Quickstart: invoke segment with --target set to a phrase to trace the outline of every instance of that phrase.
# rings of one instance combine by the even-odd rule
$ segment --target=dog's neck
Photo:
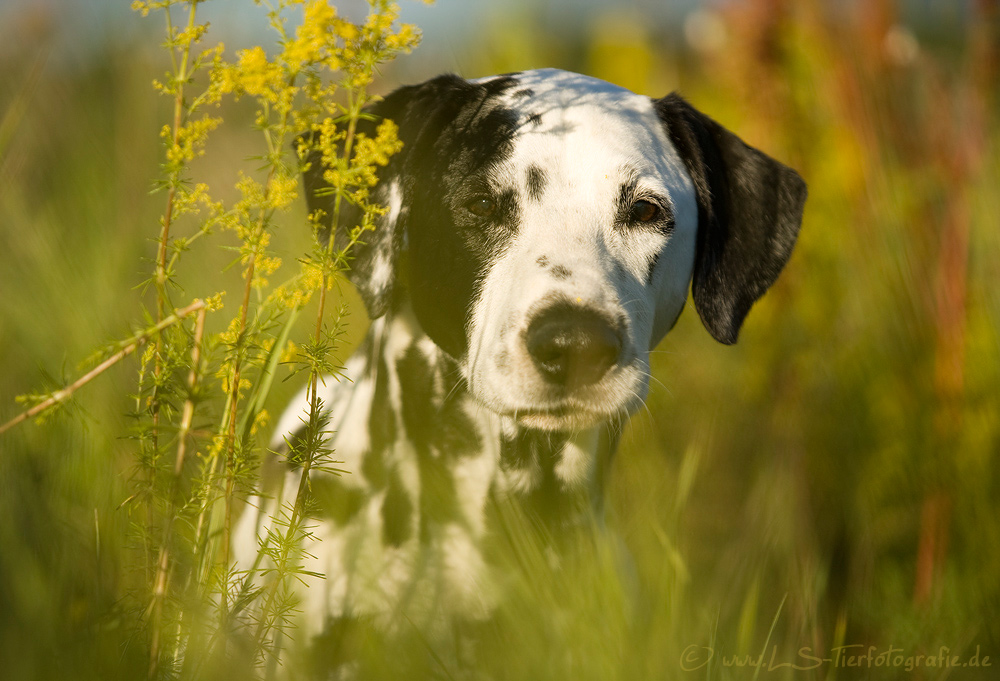
[[[373,321],[358,353],[364,355],[367,375],[374,380],[369,427],[371,439],[404,437],[413,443],[421,462],[422,489],[448,494],[458,481],[450,480],[449,462],[486,452],[497,471],[489,496],[522,504],[547,525],[556,526],[575,523],[592,514],[602,520],[605,472],[621,431],[620,424],[603,424],[579,432],[560,432],[531,429],[517,424],[513,418],[494,414],[480,404],[468,388],[461,363],[442,351],[423,331],[408,305],[398,305],[389,313]]]

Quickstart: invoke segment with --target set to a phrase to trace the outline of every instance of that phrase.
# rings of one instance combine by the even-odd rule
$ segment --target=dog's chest
[[[376,319],[363,345],[346,363],[345,372],[353,381],[327,379],[321,394],[329,419],[331,457],[345,474],[311,473],[311,487],[315,503],[315,520],[303,567],[323,578],[308,578],[311,596],[302,605],[311,631],[321,631],[329,619],[345,615],[384,618],[387,625],[400,610],[411,618],[475,617],[489,614],[494,591],[482,547],[488,531],[488,508],[492,501],[510,494],[578,510],[585,501],[585,481],[592,473],[594,433],[584,433],[574,437],[520,430],[478,405],[468,392],[458,367],[403,316]],[[300,428],[305,406],[304,394],[289,407],[277,429],[286,438]],[[284,499],[292,498],[300,481],[295,469],[286,475]],[[559,494],[563,488],[575,490],[570,504]]]
[[[305,605],[308,617],[321,627],[325,618],[343,615],[381,615],[401,607],[410,612],[423,611],[422,604],[447,603],[474,612],[485,608],[481,586],[482,560],[476,547],[485,527],[484,508],[495,473],[498,453],[490,417],[473,409],[454,366],[442,361],[438,349],[415,333],[405,319],[375,321],[364,344],[347,363],[346,373],[354,382],[327,380],[323,406],[329,410],[332,456],[344,474],[314,473],[311,480],[316,506],[315,539],[308,547],[307,569],[326,576],[315,586],[327,597],[310,599]],[[293,431],[294,418],[303,405],[292,405],[278,431]],[[298,474],[290,472],[285,489],[297,487]]]

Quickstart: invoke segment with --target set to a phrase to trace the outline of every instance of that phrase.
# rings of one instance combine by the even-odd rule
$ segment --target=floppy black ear
[[[790,256],[801,222],[807,192],[805,183],[795,171],[746,144],[735,135],[690,105],[675,92],[653,103],[694,183],[699,215],[696,255],[692,284],[692,293],[696,308],[705,326],[716,340],[730,345],[735,342],[744,319],[753,304],[773,283]]]
[[[374,230],[366,232],[351,250],[348,277],[359,291],[371,320],[384,315],[390,308],[397,285],[397,272],[404,241],[404,233],[408,215],[410,180],[413,171],[411,160],[423,140],[434,135],[435,121],[440,118],[439,112],[454,98],[451,93],[460,92],[467,87],[467,81],[452,75],[444,75],[418,85],[402,87],[366,108],[365,117],[357,122],[357,132],[374,138],[378,125],[385,119],[393,120],[398,126],[398,135],[403,144],[402,150],[390,158],[388,165],[377,172],[379,181],[371,195],[372,201],[389,208],[385,215],[377,219]],[[340,248],[349,241],[350,231],[361,223],[361,211],[350,202],[342,200],[337,224],[333,230],[336,197],[325,179],[321,153],[316,149],[307,156],[308,165],[303,180],[309,213],[322,211],[320,220],[321,238],[325,241],[332,231],[336,247]]]

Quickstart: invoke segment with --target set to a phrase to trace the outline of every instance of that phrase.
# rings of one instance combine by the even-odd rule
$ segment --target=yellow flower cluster
[[[336,54],[330,52],[331,37],[339,35],[347,39],[356,35],[356,28],[349,22],[338,20],[335,9],[324,0],[314,0],[305,4],[303,24],[297,29],[295,39],[287,43],[282,57],[291,71],[297,72],[307,66],[326,60],[329,67],[339,71],[340,64]]]
[[[175,138],[170,126],[164,126],[161,132],[161,137],[167,145],[166,157],[168,174],[177,172],[195,158],[204,154],[204,149],[209,132],[217,127],[222,122],[221,118],[206,116],[192,120],[180,127]]]
[[[235,317],[230,322],[226,330],[218,334],[217,338],[220,343],[229,345],[233,345],[237,342],[239,334],[239,317]]]
[[[196,24],[174,33],[172,42],[177,46],[184,48],[199,42],[208,30],[209,24]]]
[[[131,10],[141,13],[141,16],[146,17],[151,10],[161,7],[161,3],[156,3],[143,0],[134,0],[131,4]]]
[[[235,354],[227,353],[226,358],[220,365],[214,376],[220,380],[223,393],[228,394],[231,388],[233,376],[235,372]],[[238,315],[231,320],[227,330],[217,335],[218,342],[223,345],[235,348],[239,341],[243,331],[240,316]],[[250,381],[243,375],[240,379],[239,385],[240,391],[251,387]]]
[[[223,299],[225,292],[219,292],[212,296],[205,299],[206,307],[207,311],[217,311],[222,309],[224,305],[222,298]]]
[[[282,263],[281,258],[268,255],[266,249],[270,235],[266,235],[252,248],[243,249],[242,261],[245,266],[249,264],[251,250],[255,256],[254,260],[255,266],[253,273],[252,285],[254,289],[261,290],[267,288],[269,281],[266,277],[277,271]],[[250,276],[249,267],[244,272],[244,277]]]
[[[247,94],[269,104],[277,106],[290,95],[285,94],[287,80],[285,72],[281,65],[270,60],[261,46],[239,51],[236,64],[224,67],[217,73],[224,93],[232,92],[238,95]]]
[[[298,308],[308,303],[314,292],[321,289],[325,280],[328,289],[332,288],[332,280],[324,277],[324,269],[321,265],[310,259],[302,259],[301,264],[301,270],[298,276],[290,281],[275,288],[268,299],[268,303],[275,303],[287,309]]]
[[[367,188],[374,187],[377,182],[377,178],[375,174],[377,166],[384,167],[388,162],[390,156],[399,152],[403,146],[398,137],[398,127],[393,121],[386,119],[379,126],[376,131],[376,137],[372,139],[362,134],[357,137],[352,164],[356,170],[355,184],[360,187]]]
[[[255,417],[251,427],[251,434],[256,435],[258,431],[265,427],[269,421],[269,412],[265,409],[261,409]]]
[[[165,149],[165,185],[171,190],[173,217],[209,209],[199,236],[215,225],[236,235],[246,289],[269,290],[262,304],[296,309],[307,303],[314,292],[333,288],[335,271],[344,264],[346,252],[323,246],[301,261],[301,270],[291,280],[271,288],[268,281],[283,263],[269,251],[274,226],[273,215],[294,205],[305,160],[318,149],[327,178],[340,197],[361,209],[360,223],[348,231],[357,238],[385,209],[370,202],[370,192],[377,182],[377,173],[402,146],[395,123],[383,121],[372,135],[353,132],[368,96],[366,91],[376,65],[413,48],[420,37],[415,27],[398,24],[399,7],[389,0],[367,0],[371,10],[367,19],[357,24],[339,15],[331,0],[269,0],[271,26],[279,33],[279,50],[270,54],[261,45],[237,51],[235,59],[226,60],[222,43],[196,54],[195,46],[203,41],[209,25],[196,23],[194,13],[199,0],[136,0],[131,7],[145,16],[152,10],[186,9],[189,13],[184,25],[169,24],[167,46],[174,58],[174,71],[153,84],[157,90],[173,99],[178,113],[173,126],[164,126],[161,135]],[[206,184],[190,184],[184,179],[192,162],[204,154],[209,135],[223,120],[205,113],[208,106],[220,104],[225,97],[252,99],[256,108],[256,124],[265,137],[267,153],[262,154],[267,181],[240,171],[235,184],[239,198],[228,205],[212,202]],[[254,353],[240,358],[236,344],[266,348],[266,340],[246,326],[239,313],[215,340],[229,348],[217,374],[226,393],[237,366],[247,367],[263,360]],[[301,9],[302,21],[291,36],[285,31],[283,12],[293,6]],[[297,163],[289,164],[286,157],[291,137],[302,130],[315,133],[302,137]],[[191,238],[171,235],[177,254],[187,248]],[[211,299],[211,309],[221,308],[221,294]],[[244,370],[238,389],[248,388]]]
[[[293,341],[289,339],[280,357],[279,362],[286,365],[292,363],[299,352],[297,344]]]
[[[269,186],[268,199],[269,207],[275,210],[282,210],[290,206],[298,197],[298,188],[299,178],[291,174],[283,172],[276,172],[272,178]]]

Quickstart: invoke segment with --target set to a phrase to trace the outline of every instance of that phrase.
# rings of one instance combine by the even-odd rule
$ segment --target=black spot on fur
[[[440,424],[440,448],[444,456],[451,458],[471,455],[480,451],[482,444],[479,432],[471,418],[461,409],[462,402],[461,397],[465,391],[460,392],[456,391],[445,405]]]
[[[512,439],[502,434],[500,442],[500,457],[499,464],[502,470],[522,470],[529,467],[536,462],[537,454],[533,446],[533,442],[527,430],[519,428]]]
[[[429,362],[417,346],[414,344],[409,346],[402,356],[397,360],[396,367],[401,389],[402,409],[403,422],[410,440],[420,447],[427,448],[436,433],[436,407],[433,402],[435,396],[434,379]]]
[[[636,182],[634,170],[626,170],[625,174],[631,176],[628,180],[620,184],[619,191],[615,206],[616,222],[620,224],[627,222],[630,209],[636,198]]]
[[[386,635],[367,617],[343,616],[335,618],[328,618],[323,628],[305,648],[306,677],[312,679],[349,678],[355,664],[364,658],[365,651],[370,650],[374,641],[382,641],[379,637]]]
[[[658,262],[660,255],[660,251],[654,253],[647,268],[645,279],[645,283],[649,284],[652,278],[653,273]]]
[[[456,522],[461,519],[461,515],[456,486],[448,461],[442,457],[420,456],[418,460],[420,475],[420,536],[422,542],[427,542],[431,535],[431,528],[440,528],[451,522]]]
[[[530,97],[534,95],[534,91],[529,88],[524,88],[513,93],[513,98],[517,99],[526,98]]]
[[[311,477],[312,493],[317,505],[319,517],[333,519],[338,525],[344,525],[354,517],[363,506],[368,495],[365,490],[347,485],[340,479],[333,475],[317,475]]]
[[[383,524],[382,533],[384,543],[394,546],[399,546],[412,536],[412,520],[413,504],[401,481],[397,470],[393,469],[390,474],[381,510]]]
[[[387,474],[385,458],[385,451],[378,449],[372,449],[364,455],[361,466],[361,473],[373,488],[377,490],[384,488],[387,482]]]
[[[557,265],[552,268],[550,272],[551,276],[556,279],[561,281],[569,278],[572,274],[571,270],[561,265]]]
[[[528,116],[525,123],[534,127],[540,126],[542,122],[541,114],[536,113]]]
[[[413,308],[422,327],[435,343],[454,358],[463,356],[467,343],[466,332],[474,291],[489,265],[514,234],[519,222],[517,197],[513,187],[496,195],[492,183],[495,167],[511,156],[519,115],[500,102],[499,96],[517,82],[509,78],[479,84],[465,83],[462,96],[451,98],[433,118],[433,137],[430,129],[409,146],[407,172],[412,179],[407,232],[409,240],[408,276]],[[498,207],[485,224],[465,208],[469,200],[490,194]],[[406,137],[401,133],[404,144],[408,144]]]
[[[461,407],[464,394],[464,385],[456,366],[450,359],[442,358],[442,364],[433,365],[415,344],[410,346],[396,364],[401,388],[402,412],[404,426],[416,449],[420,478],[420,536],[423,541],[428,540],[431,528],[461,519],[456,487],[450,465],[456,457],[480,451],[482,442],[474,423]],[[444,395],[437,394],[436,387],[448,388]]]
[[[383,356],[379,358],[376,365],[375,375],[375,389],[367,426],[369,436],[370,450],[363,458],[361,471],[373,488],[381,489],[386,485],[385,455],[395,442],[397,437],[396,415],[392,405],[388,385],[388,367]]]
[[[543,255],[536,260],[536,264],[537,264],[544,269],[548,266],[549,262],[547,256]]]
[[[455,363],[447,357],[442,357],[439,366],[432,366],[429,360],[416,345],[411,345],[397,362],[397,368],[401,389],[403,423],[410,438],[418,447],[418,451],[434,449],[447,458],[471,454],[479,451],[482,445],[480,435],[473,421],[462,408],[462,398],[466,393],[465,383]],[[441,394],[437,393],[437,385],[441,385]]]
[[[576,517],[585,507],[587,502],[585,489],[566,490],[554,472],[560,460],[568,439],[567,434],[531,430],[519,427],[514,438],[501,436],[500,466],[503,471],[525,470],[535,468],[539,475],[538,484],[523,497],[524,504],[547,524],[558,525]]]
[[[501,192],[496,199],[498,207],[496,214],[492,220],[493,224],[500,228],[488,241],[491,249],[499,250],[501,244],[517,232],[520,225],[520,210],[517,199],[517,192],[511,188]]]
[[[497,250],[505,245],[495,231],[471,220],[465,206],[475,193],[489,195],[491,171],[512,154],[513,140],[521,115],[501,102],[500,96],[519,84],[515,77],[500,77],[476,84],[448,74],[417,85],[400,88],[365,110],[370,116],[358,122],[358,131],[373,137],[381,119],[392,119],[398,126],[403,148],[380,172],[374,198],[385,202],[390,187],[396,187],[403,198],[396,223],[389,224],[384,220],[353,249],[349,275],[364,299],[370,317],[376,318],[409,299],[424,332],[452,357],[461,357],[466,347],[465,331],[476,285]],[[333,231],[337,244],[345,244],[361,213],[352,205],[342,207],[339,225],[331,225],[334,197],[324,179],[319,151],[311,153],[304,181],[310,212],[322,211],[324,239]],[[403,235],[409,243],[407,274],[400,277]],[[515,213],[498,211],[496,222],[517,226]],[[375,278],[379,262],[388,262],[396,276]]]
[[[397,436],[397,429],[395,415],[391,402],[391,397],[389,393],[389,371],[384,357],[379,357],[374,373],[375,387],[369,419],[368,430],[372,448],[381,451],[389,449],[395,441]]]
[[[547,183],[547,176],[544,170],[536,165],[532,164],[527,168],[526,186],[528,198],[535,201],[540,200]]]

